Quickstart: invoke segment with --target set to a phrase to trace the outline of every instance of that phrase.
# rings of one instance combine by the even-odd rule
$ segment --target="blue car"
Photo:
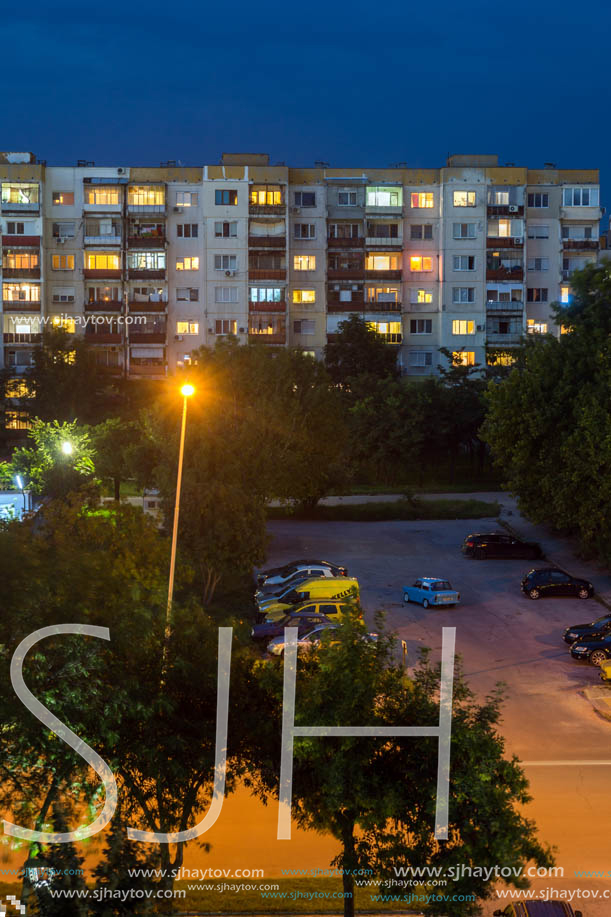
[[[451,585],[447,580],[431,577],[424,577],[416,580],[412,586],[403,586],[403,599],[405,603],[413,602],[421,604],[425,608],[432,606],[454,606],[460,602],[460,594],[452,589]]]

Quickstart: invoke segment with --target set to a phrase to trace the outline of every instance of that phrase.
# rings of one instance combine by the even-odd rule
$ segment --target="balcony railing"
[[[350,301],[334,302],[328,302],[327,310],[329,313],[334,312],[339,312],[343,313],[348,312],[360,312],[365,311],[366,308],[364,299],[357,299],[355,298]]]
[[[166,340],[166,332],[151,332],[135,331],[130,328],[129,335],[129,344],[165,344]]]
[[[39,333],[10,333],[5,332],[3,336],[5,344],[17,344],[40,343],[42,339],[42,335]]]
[[[283,235],[279,236],[273,235],[265,236],[253,235],[249,235],[248,242],[250,248],[286,248],[286,237]]]
[[[86,311],[116,312],[121,311],[123,305],[122,301],[87,301],[84,306]]]
[[[34,268],[2,268],[2,274],[5,279],[40,279],[41,274],[39,266]]]
[[[358,280],[365,280],[365,270],[362,268],[350,268],[341,270],[331,269],[327,270],[327,276],[328,280],[341,280],[345,281]]]
[[[166,280],[166,273],[165,269],[137,269],[129,268],[128,273],[129,280],[143,279],[142,280]]]
[[[571,279],[572,275],[576,269],[562,269],[562,278],[564,281],[568,281]]]
[[[39,248],[40,244],[40,236],[36,235],[2,235],[2,245],[6,247],[10,246],[11,247],[15,246],[24,247],[34,247]]]
[[[39,202],[8,202],[2,201],[1,207],[3,213],[37,213],[40,208]]]
[[[122,334],[119,332],[91,332],[87,328],[85,335],[86,342],[92,344],[118,344],[122,342],[123,338]]]
[[[524,215],[524,205],[517,205],[509,204],[507,205],[488,205],[487,212],[488,217],[497,216],[520,217]]]
[[[286,268],[282,269],[267,269],[259,268],[255,269],[249,268],[249,279],[255,281],[268,280],[286,280]]]
[[[390,237],[368,236],[366,238],[366,245],[368,248],[377,246],[385,248],[392,246],[402,247],[403,243],[403,235],[396,237]]]
[[[97,279],[120,280],[122,277],[122,273],[121,269],[113,269],[105,268],[101,269],[85,268],[83,272],[84,279]]]
[[[270,312],[286,312],[286,300],[275,302],[249,302],[249,312],[261,312],[265,313]]]
[[[342,238],[328,237],[328,248],[333,249],[356,249],[364,247],[365,241],[365,237],[361,236],[360,237]]]
[[[486,278],[488,281],[495,280],[505,280],[522,281],[524,276],[523,266],[518,268],[497,268],[495,269],[487,268],[486,273]]]
[[[400,312],[402,307],[401,302],[394,301],[390,302],[376,301],[378,302],[366,302],[366,311],[377,312]]]
[[[284,345],[286,342],[286,332],[268,334],[262,333],[255,333],[249,332],[248,339],[250,344],[251,343],[279,344]]]
[[[402,333],[382,333],[378,332],[379,337],[381,337],[386,343],[393,344],[402,344]]]
[[[153,312],[164,312],[167,308],[167,301],[143,301],[129,300],[129,312],[137,312],[148,313]]]
[[[128,213],[133,214],[139,214],[148,215],[152,214],[159,215],[164,215],[166,212],[166,204],[164,203],[146,205],[140,204],[132,204],[128,203],[127,208]]]
[[[515,236],[517,237],[495,237],[487,236],[487,248],[497,249],[514,248],[522,248],[524,243],[523,237]]]
[[[84,238],[85,245],[120,246],[122,241],[122,237],[121,234],[111,234],[107,235],[86,235]]]
[[[129,373],[130,376],[146,376],[163,378],[166,374],[166,368],[164,364],[134,364],[130,362]]]
[[[272,216],[282,215],[286,210],[286,204],[284,200],[279,204],[257,204],[249,202],[249,215]]]
[[[566,249],[579,250],[598,250],[599,246],[598,240],[590,239],[562,239],[562,247]]]
[[[84,202],[83,206],[84,212],[90,212],[101,213],[105,212],[119,214],[122,210],[122,203],[96,203]]]
[[[381,279],[398,280],[402,280],[402,270],[373,270],[367,269],[365,272],[366,279],[380,281]]]
[[[505,313],[511,312],[512,313],[522,312],[524,308],[524,305],[522,301],[495,301],[486,303],[486,312]]]
[[[128,247],[138,249],[157,249],[164,248],[166,243],[166,239],[165,235],[157,235],[153,236],[128,236]]]
[[[40,312],[41,306],[40,301],[27,301],[3,300],[3,311],[24,312]]]
[[[488,332],[486,336],[487,344],[515,345],[521,342],[523,334],[514,332],[510,333]]]

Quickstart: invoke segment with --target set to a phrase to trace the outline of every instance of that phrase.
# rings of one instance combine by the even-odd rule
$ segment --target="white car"
[[[267,590],[273,587],[279,588],[299,576],[314,576],[318,577],[347,575],[347,568],[324,561],[309,560],[303,560],[290,563],[281,568],[275,568],[257,575],[258,588]]]
[[[333,630],[337,630],[337,625],[329,624],[323,624],[316,627],[299,637],[297,642],[298,652],[310,651],[319,645],[324,631]],[[271,641],[268,645],[268,652],[274,655],[279,656],[283,655],[285,647],[285,640],[284,633]]]

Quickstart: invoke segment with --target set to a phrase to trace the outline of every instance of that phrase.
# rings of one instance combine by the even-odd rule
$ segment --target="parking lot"
[[[538,822],[542,839],[558,848],[557,863],[565,868],[565,882],[554,880],[554,887],[611,887],[591,880],[574,880],[573,870],[608,870],[611,878],[611,853],[608,842],[611,796],[607,791],[611,764],[611,724],[599,717],[581,691],[600,682],[597,667],[573,660],[561,636],[566,625],[590,621],[605,611],[594,599],[550,598],[533,601],[521,594],[520,579],[529,568],[548,565],[546,561],[505,560],[475,560],[463,557],[459,549],[466,534],[498,527],[496,523],[479,520],[366,523],[272,522],[269,527],[272,538],[268,560],[270,566],[304,556],[346,564],[350,573],[359,579],[367,624],[373,628],[376,609],[386,611],[388,624],[408,645],[408,664],[415,664],[420,646],[440,650],[443,625],[456,626],[456,645],[469,683],[481,698],[499,681],[506,683],[506,702],[501,730],[507,742],[507,752],[515,754],[524,762],[534,798],[527,813]],[[427,609],[402,602],[402,587],[421,575],[446,577],[461,594],[461,604],[453,609]],[[566,546],[517,517],[511,520],[528,539],[539,537],[549,556],[577,575],[588,577],[602,595],[610,595],[611,577],[566,556]],[[611,912],[609,901],[583,904],[584,917]],[[598,764],[568,764],[574,762],[609,762]],[[559,562],[555,551],[564,551]]]

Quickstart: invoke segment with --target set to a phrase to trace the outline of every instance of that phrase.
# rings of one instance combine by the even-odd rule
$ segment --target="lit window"
[[[282,302],[284,299],[284,292],[282,288],[274,288],[252,287],[251,286],[249,296],[251,302]]]
[[[215,192],[215,205],[236,206],[238,202],[238,194],[237,190],[225,189],[217,189]]]
[[[434,207],[434,196],[433,192],[413,192],[411,195],[411,208],[424,208],[429,209]]]
[[[568,305],[570,302],[570,287],[566,286],[562,286],[560,293],[560,300],[561,304]]]
[[[511,234],[511,220],[498,220],[498,237],[509,237]]]
[[[488,202],[490,205],[501,206],[505,206],[509,205],[509,190],[504,190],[490,189],[488,193]]]
[[[412,290],[411,301],[413,303],[432,303],[433,299],[433,295],[432,291],[421,289],[416,290]]]
[[[456,335],[475,334],[475,323],[471,320],[453,320],[452,325],[452,333]]]
[[[26,379],[13,377],[6,380],[4,393],[6,398],[31,398],[35,396],[34,391],[30,389]]]
[[[487,365],[492,366],[512,366],[516,361],[515,355],[505,352],[494,352],[487,355]]]
[[[454,365],[471,366],[475,365],[475,353],[471,351],[464,351],[452,352],[452,357]]]
[[[252,205],[261,206],[281,206],[283,202],[282,199],[282,192],[280,186],[263,186],[261,187],[254,187],[250,189],[249,201]]]
[[[316,298],[315,290],[293,290],[292,297],[293,303],[314,303]]]
[[[369,302],[377,302],[400,303],[400,289],[397,285],[392,287],[368,287],[366,290],[366,300]]]
[[[294,255],[294,270],[298,271],[315,270],[316,268],[316,257],[313,255]]]
[[[166,263],[166,255],[165,251],[146,252],[128,252],[128,268],[131,270],[142,270],[165,271]]]
[[[176,271],[192,271],[199,270],[199,257],[186,257],[176,260]]]
[[[52,194],[52,204],[57,206],[66,205],[74,205],[74,192],[58,191],[53,191]]]
[[[2,260],[2,265],[3,269],[18,270],[28,270],[37,269],[39,262],[39,257],[38,252],[30,252],[17,249],[17,250],[4,249]]]
[[[199,334],[199,322],[180,320],[177,321],[176,330],[177,334],[182,335],[195,335]]]
[[[71,254],[70,255],[62,254],[52,254],[52,270],[65,270],[70,271],[74,270],[75,262],[75,256]]]
[[[40,302],[40,286],[38,285],[23,283],[3,283],[3,300],[6,302]]]
[[[114,253],[103,253],[85,252],[85,268],[89,270],[109,270],[116,271],[120,270],[120,258],[118,254]]]
[[[31,206],[39,203],[39,185],[34,183],[18,182],[2,182],[2,203],[20,206]]]
[[[401,269],[401,255],[392,253],[371,253],[367,255],[365,264],[366,270],[373,271],[395,271]]]
[[[118,206],[120,203],[120,188],[113,186],[87,186],[85,189],[85,203],[90,205],[105,206]]]
[[[27,411],[11,411],[7,410],[5,413],[5,429],[24,430],[29,429],[33,426]]]
[[[410,271],[415,272],[423,272],[432,271],[432,257],[424,256],[410,256]]]
[[[401,336],[402,326],[400,321],[384,322],[385,321],[378,322],[372,321],[374,322],[367,322],[368,327],[377,332],[378,334],[386,336],[392,336],[399,339]]]
[[[75,334],[75,319],[67,316],[56,316],[58,315],[52,317],[52,324],[54,328],[62,329],[71,334]]]
[[[529,333],[542,334],[546,334],[548,329],[547,323],[537,322],[533,319],[527,319],[527,330]]]
[[[128,205],[133,206],[160,207],[165,206],[165,190],[164,186],[146,185],[139,186],[135,185],[128,188]]]
[[[217,335],[230,334],[236,335],[237,331],[237,320],[226,319],[215,320],[215,332]]]
[[[455,190],[453,193],[453,203],[455,207],[472,207],[476,206],[476,191]]]
[[[180,207],[194,207],[198,205],[198,192],[184,191],[176,191],[176,205]]]
[[[401,207],[403,202],[402,193],[402,188],[391,188],[382,186],[368,187],[366,191],[366,203],[368,207]]]

